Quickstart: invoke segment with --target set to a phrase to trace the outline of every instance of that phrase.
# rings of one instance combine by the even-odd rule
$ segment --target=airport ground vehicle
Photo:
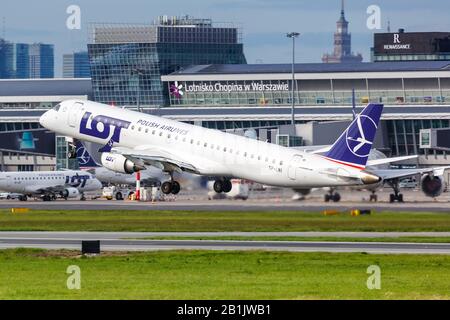
[[[117,200],[121,200],[128,199],[131,195],[135,193],[135,191],[131,189],[127,188],[123,188],[115,186],[107,186],[109,187],[104,187],[102,193],[102,197],[107,199],[108,200],[113,200],[113,199]]]
[[[19,199],[19,197],[23,195],[16,193],[1,192],[3,193],[0,193],[0,200],[6,200],[15,199]]]

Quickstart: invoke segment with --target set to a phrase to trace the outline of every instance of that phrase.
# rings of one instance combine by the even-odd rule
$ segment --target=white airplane
[[[84,200],[84,192],[100,190],[102,186],[100,181],[87,172],[66,170],[68,171],[48,171],[26,172],[0,172],[0,190],[21,194],[18,199],[25,202],[28,197],[37,196],[41,197],[45,201],[55,200],[59,196],[63,198],[75,198],[81,195],[81,199]]]
[[[40,119],[41,126],[63,135],[104,145],[101,158],[103,166],[114,171],[130,174],[150,166],[155,166],[170,174],[172,180],[162,183],[161,192],[177,194],[180,190],[180,184],[173,179],[173,173],[183,171],[201,175],[218,177],[214,184],[214,190],[219,193],[231,191],[230,178],[241,178],[267,185],[295,188],[304,188],[367,185],[379,183],[382,179],[374,174],[367,172],[365,168],[382,111],[383,105],[370,103],[349,126],[325,155],[304,152],[243,137],[150,115],[89,101],[69,100],[46,112]]]

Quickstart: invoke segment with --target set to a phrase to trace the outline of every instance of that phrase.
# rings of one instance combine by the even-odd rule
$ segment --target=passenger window
[[[163,132],[161,132],[160,131],[159,136],[162,136],[163,134]]]
[[[204,146],[205,147],[207,147],[207,143],[205,141]]]
[[[152,135],[155,135],[156,131],[154,129],[152,132]]]
[[[145,131],[146,135],[149,131],[147,128]]]
[[[134,130],[135,128],[134,124],[132,127],[131,125],[131,129]]]

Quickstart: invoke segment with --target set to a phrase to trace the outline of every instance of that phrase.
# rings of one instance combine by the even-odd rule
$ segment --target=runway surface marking
[[[450,254],[450,244],[440,243],[392,243],[370,242],[326,242],[278,241],[234,241],[226,240],[222,241],[214,240],[131,240],[109,239],[100,239],[102,250],[111,251],[141,251],[164,250],[256,250],[279,251],[306,252],[361,252],[385,254]],[[86,235],[85,238],[79,238],[61,237],[61,233],[53,237],[51,233],[47,233],[46,238],[18,237],[6,237],[0,233],[0,248],[17,248],[70,249],[81,250],[81,239],[90,240],[96,240],[90,235]]]

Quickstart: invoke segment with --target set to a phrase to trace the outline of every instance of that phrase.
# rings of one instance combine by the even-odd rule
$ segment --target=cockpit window
[[[61,104],[57,104],[59,105],[56,105],[53,109],[58,112],[61,106]]]

